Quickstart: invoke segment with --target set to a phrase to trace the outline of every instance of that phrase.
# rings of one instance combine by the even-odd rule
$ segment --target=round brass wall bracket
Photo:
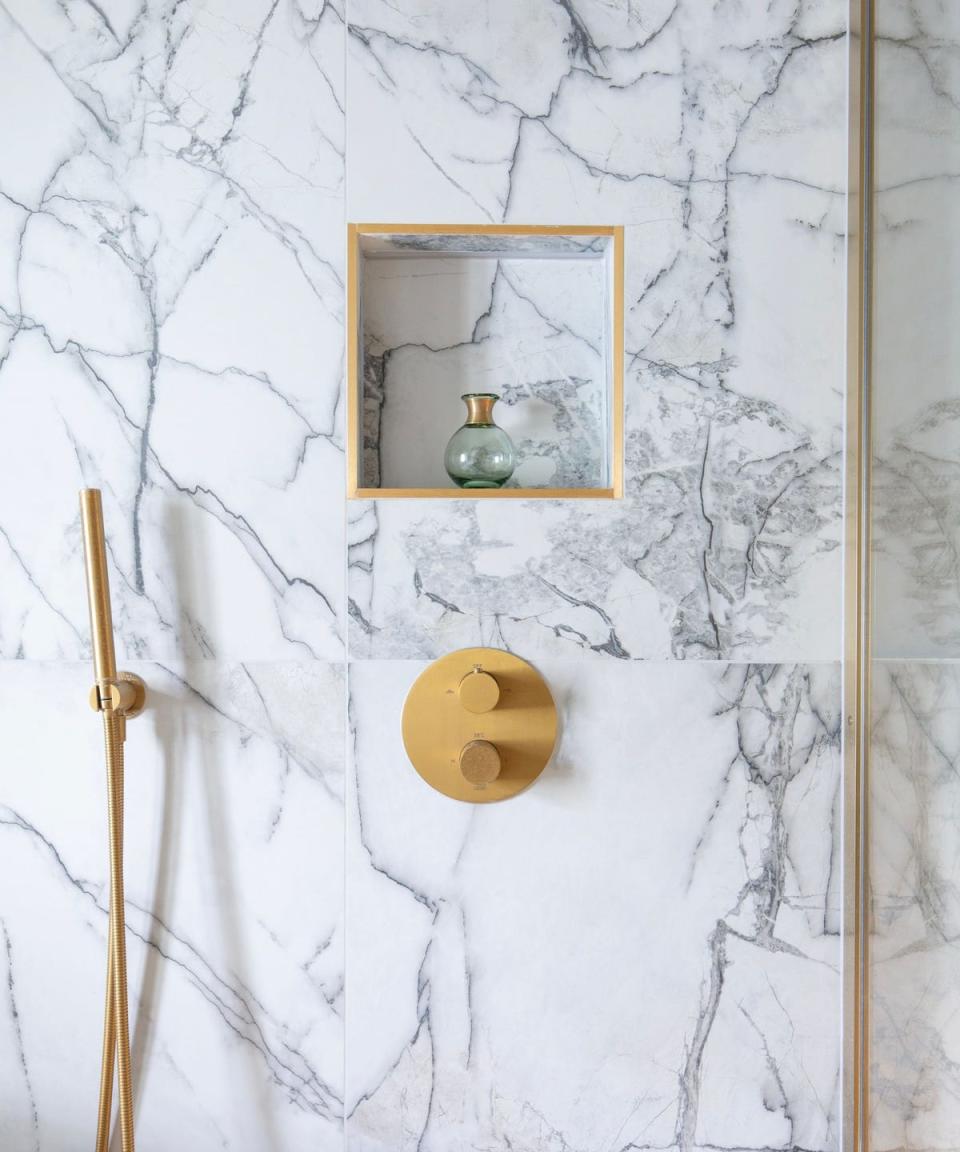
[[[511,797],[526,789],[541,773],[551,758],[557,735],[556,706],[547,684],[534,666],[506,651],[488,648],[467,648],[438,659],[419,676],[409,692],[403,709],[402,730],[405,749],[418,774],[432,787],[451,798],[474,803],[494,802]]]
[[[146,685],[143,679],[135,673],[120,671],[114,679],[108,679],[95,684],[89,692],[89,704],[94,711],[104,710],[104,702],[109,694],[109,707],[114,711],[121,712],[127,720],[138,716],[144,709],[146,701]]]

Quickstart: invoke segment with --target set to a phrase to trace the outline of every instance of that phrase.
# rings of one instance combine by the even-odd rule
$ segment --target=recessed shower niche
[[[348,443],[349,495],[356,497],[440,497],[609,498],[622,495],[623,235],[620,227],[488,226],[353,224],[348,234]],[[445,445],[466,417],[463,393],[496,393],[495,420],[512,438],[518,463],[511,479],[500,489],[465,490],[455,487],[444,467]]]

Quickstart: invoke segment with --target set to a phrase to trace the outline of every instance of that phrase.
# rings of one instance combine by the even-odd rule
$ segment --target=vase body
[[[499,397],[491,392],[462,395],[468,411],[467,422],[453,434],[447,445],[444,462],[447,473],[458,486],[467,489],[500,488],[510,479],[516,464],[514,445],[507,433],[494,422],[492,412],[493,406]]]

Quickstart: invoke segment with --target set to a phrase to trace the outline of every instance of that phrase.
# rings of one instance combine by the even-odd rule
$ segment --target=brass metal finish
[[[624,494],[624,409],[625,333],[624,308],[624,283],[625,251],[624,228],[620,226],[613,229],[613,365],[612,429],[613,445],[611,475],[611,497],[622,498]]]
[[[482,786],[492,783],[500,774],[502,767],[501,757],[496,745],[484,740],[472,740],[465,745],[461,751],[459,759],[460,770],[467,783],[476,786]]]
[[[461,500],[466,499],[505,499],[600,500],[616,499],[621,494],[612,489],[576,488],[507,488],[494,489],[392,488],[388,489],[359,487],[350,487],[347,498],[374,500],[388,498]]]
[[[461,680],[458,691],[460,702],[467,711],[476,714],[482,714],[490,711],[497,706],[500,696],[500,689],[495,677],[484,671],[478,666]]]
[[[133,673],[119,672],[115,680],[109,680],[91,687],[88,700],[92,709],[100,712],[105,709],[109,699],[109,708],[120,713],[127,719],[133,718],[141,713],[145,707],[146,693],[146,686],[142,678]]]
[[[868,1104],[869,1039],[868,820],[870,660],[871,368],[873,199],[874,15],[872,0],[849,0],[848,225],[847,252],[847,355],[844,606],[843,747],[845,832],[844,860],[843,1107],[843,1152],[864,1152],[869,1147]]]
[[[409,692],[403,710],[402,727],[405,749],[417,772],[429,785],[451,798],[474,803],[486,803],[512,797],[525,789],[540,775],[552,756],[557,734],[557,712],[550,690],[536,668],[512,654],[498,649],[473,648],[452,652],[433,663],[419,676]],[[484,712],[470,711],[464,705],[464,696],[473,703],[491,700],[489,681],[497,688],[497,698]]]
[[[415,498],[420,499],[505,499],[602,500],[623,498],[624,490],[624,231],[623,226],[477,224],[350,223],[347,228],[346,355],[347,383],[347,495],[349,499]],[[491,489],[419,488],[369,488],[360,485],[361,395],[360,363],[361,319],[360,282],[360,238],[364,235],[387,235],[394,233],[413,235],[467,235],[478,234],[512,236],[558,235],[612,237],[612,379],[609,488],[513,488]]]
[[[97,684],[116,679],[116,667],[101,495],[99,489],[83,489],[80,494],[81,522],[84,546],[85,567],[95,679]]]
[[[116,670],[101,497],[99,489],[82,490],[80,500],[95,676],[89,702],[103,717],[107,778],[110,884],[107,973],[96,1146],[97,1152],[108,1152],[115,1064],[117,1073],[122,1152],[134,1152],[133,1100],[129,1033],[125,935],[123,857],[123,787],[126,720],[142,712],[147,691],[141,677]]]
[[[474,425],[488,425],[493,423],[493,407],[498,397],[492,394],[470,394],[463,397],[467,407],[467,424]]]
[[[123,713],[104,707],[104,731],[108,786],[108,805],[110,892],[108,946],[107,997],[101,1065],[101,1073],[108,1069],[106,1080],[102,1080],[98,1113],[97,1152],[107,1152],[109,1144],[109,1122],[113,1091],[113,1058],[115,1054],[117,1070],[118,1106],[122,1152],[134,1152],[133,1100],[129,1032],[125,933],[123,861],[123,790],[125,719]]]

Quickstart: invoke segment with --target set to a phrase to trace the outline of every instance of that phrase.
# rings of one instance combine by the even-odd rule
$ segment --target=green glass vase
[[[493,489],[502,487],[512,476],[516,463],[514,446],[507,433],[494,422],[492,411],[499,396],[492,393],[469,393],[460,397],[467,405],[467,420],[452,436],[446,448],[444,460],[447,473],[459,487],[467,489]]]

